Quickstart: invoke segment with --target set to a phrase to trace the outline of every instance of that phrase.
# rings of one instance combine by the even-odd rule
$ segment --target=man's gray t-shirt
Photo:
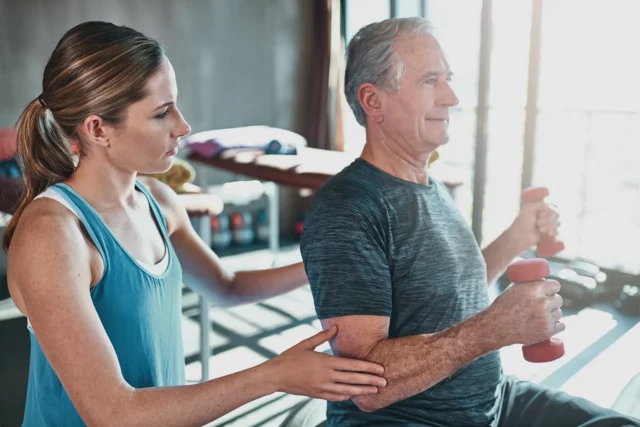
[[[426,185],[409,182],[385,173],[362,159],[357,159],[325,184],[316,194],[306,219],[301,242],[301,251],[310,283],[317,314],[320,319],[354,315],[386,316],[390,318],[389,339],[443,331],[489,306],[486,276],[486,263],[472,233],[443,183],[431,178]],[[501,364],[498,352],[492,352],[463,367],[442,382],[412,397],[371,413],[361,412],[352,401],[328,402],[328,425],[333,426],[485,426],[494,423],[500,397]]]

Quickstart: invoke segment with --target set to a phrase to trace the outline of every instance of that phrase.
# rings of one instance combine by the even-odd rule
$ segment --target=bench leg
[[[273,255],[273,266],[275,266],[277,262],[277,257],[279,250],[279,237],[280,233],[279,226],[279,189],[278,185],[272,182],[266,183],[268,193],[269,213],[269,247]]]
[[[199,296],[200,322],[200,351],[201,373],[201,381],[207,381],[209,378],[209,358],[211,354],[209,335],[210,326],[209,315],[209,303],[202,295]],[[211,247],[211,233],[210,216],[206,215],[197,219],[198,228],[197,231],[200,236],[207,246]]]
[[[209,357],[211,353],[210,349],[209,334],[210,323],[209,322],[209,305],[204,297],[200,296],[199,298],[200,314],[200,351],[201,373],[201,381],[203,382],[209,380]]]

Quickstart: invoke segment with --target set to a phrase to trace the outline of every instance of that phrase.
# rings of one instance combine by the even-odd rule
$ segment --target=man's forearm
[[[514,258],[521,254],[526,249],[521,242],[518,236],[514,235],[513,229],[509,228],[490,244],[482,251],[487,267],[487,281],[489,285],[500,277]]]
[[[385,366],[384,376],[387,380],[387,386],[380,389],[376,395],[359,396],[353,399],[360,409],[368,412],[380,409],[429,389],[483,355],[500,347],[498,339],[492,332],[495,328],[489,312],[485,310],[448,329],[438,333],[383,340],[376,344],[365,359]]]
[[[251,303],[260,301],[286,293],[308,283],[302,262],[288,266],[261,270],[244,271],[236,272],[233,277],[228,286],[226,299],[229,305],[234,305]]]

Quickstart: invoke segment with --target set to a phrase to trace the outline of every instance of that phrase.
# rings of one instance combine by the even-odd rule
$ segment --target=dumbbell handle
[[[515,283],[521,283],[541,280],[550,275],[550,268],[549,264],[546,260],[539,258],[524,259],[511,264],[507,269],[507,273],[509,280]],[[565,351],[563,342],[556,338],[550,338],[534,344],[525,346],[522,349],[525,360],[535,363],[549,362],[557,359],[563,356]]]
[[[547,257],[555,255],[565,249],[564,243],[554,237],[547,234],[543,234],[540,240],[537,244],[536,255],[540,257]],[[542,201],[549,196],[549,192],[547,188],[543,187],[533,187],[523,191],[521,198],[523,203],[529,203]]]

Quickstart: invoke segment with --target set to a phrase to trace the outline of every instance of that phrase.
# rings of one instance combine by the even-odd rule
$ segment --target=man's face
[[[382,120],[379,124],[381,131],[416,155],[433,151],[448,141],[449,107],[457,105],[458,100],[450,85],[451,72],[438,43],[432,35],[423,35],[415,37],[399,37],[394,45],[396,55],[400,57],[404,64],[404,72],[402,76],[400,90],[396,92],[381,92],[381,116]]]

